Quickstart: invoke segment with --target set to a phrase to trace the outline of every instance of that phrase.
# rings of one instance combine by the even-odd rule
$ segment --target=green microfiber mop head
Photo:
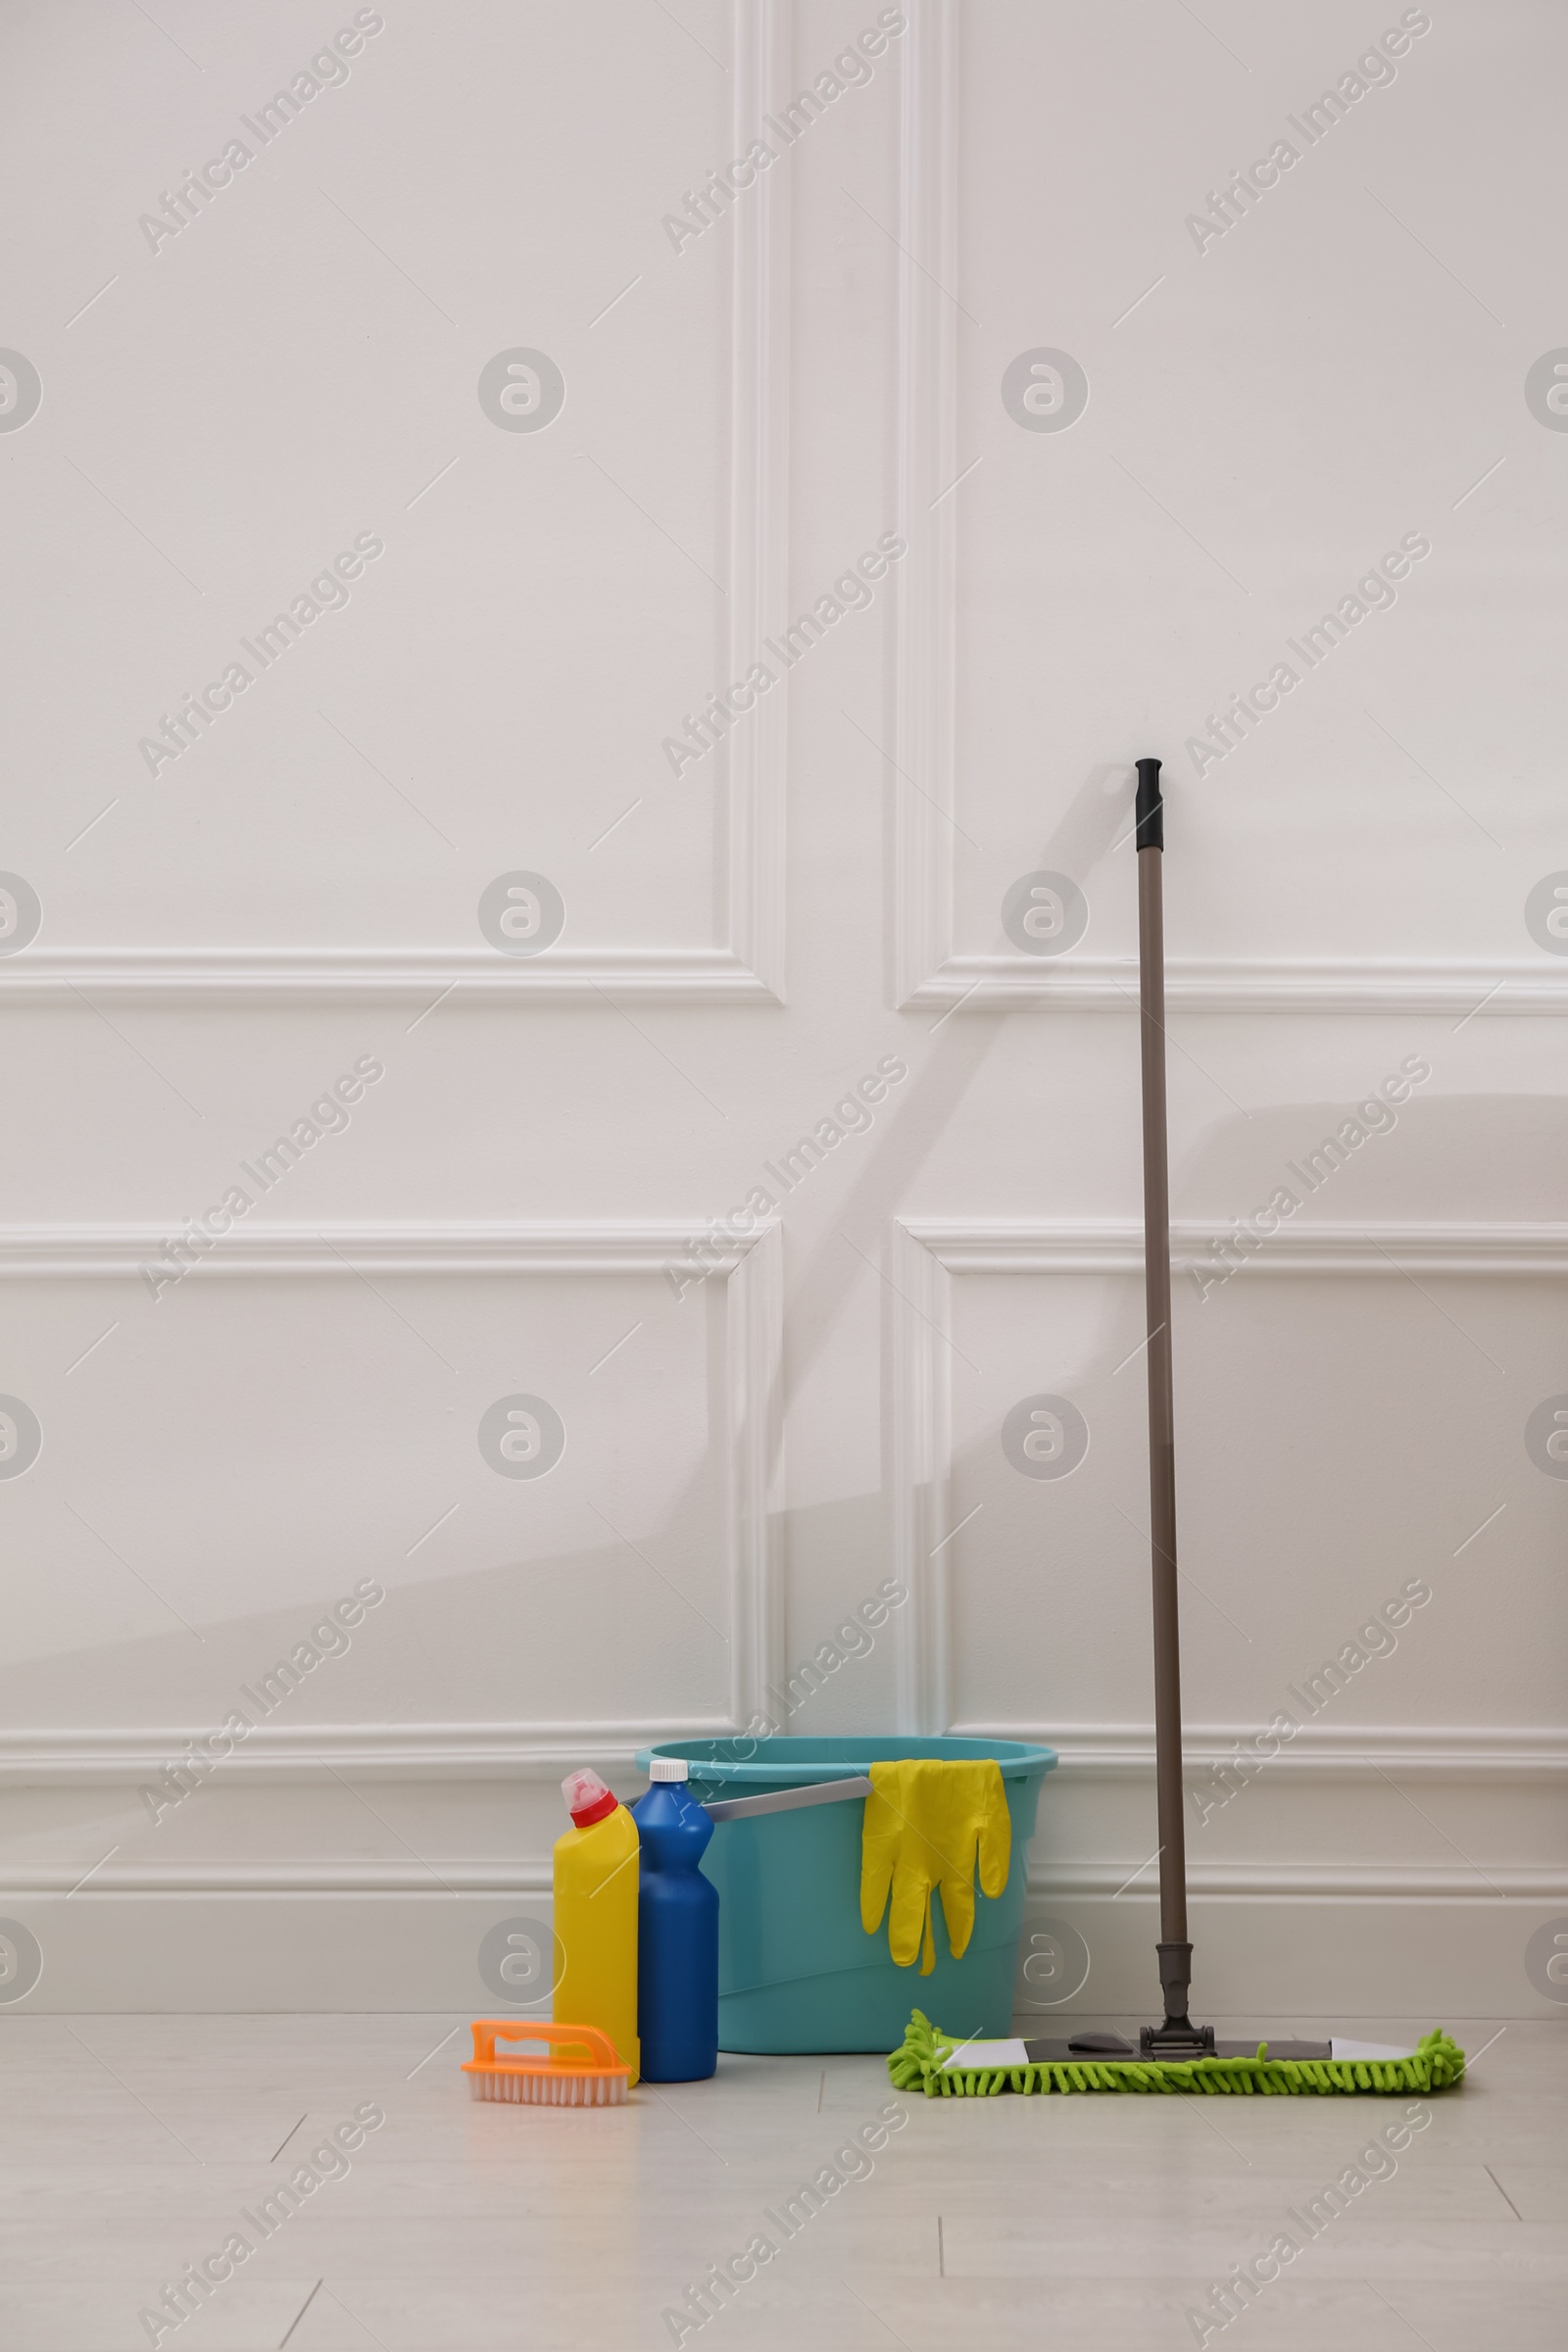
[[[1233,2095],[1333,2093],[1427,2093],[1459,2083],[1464,2074],[1465,2055],[1441,2028],[1425,2035],[1413,2053],[1400,2059],[1271,2060],[1262,2041],[1253,2057],[1206,2057],[1187,2061],[1087,2058],[1058,2062],[946,2067],[946,2059],[965,2045],[944,2034],[916,2008],[902,2045],[887,2060],[893,2085],[904,2091],[924,2090],[926,2097],[994,2095],[1000,2092],[1198,2092]]]

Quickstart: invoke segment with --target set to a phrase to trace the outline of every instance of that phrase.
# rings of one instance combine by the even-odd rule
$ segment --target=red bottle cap
[[[565,1777],[562,1785],[573,1824],[581,1830],[606,1817],[616,1808],[617,1800],[600,1777],[589,1769],[580,1769]]]

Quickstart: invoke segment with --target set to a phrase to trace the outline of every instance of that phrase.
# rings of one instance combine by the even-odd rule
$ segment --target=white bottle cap
[[[687,1759],[655,1755],[650,1759],[649,1776],[652,1783],[686,1783],[689,1778],[689,1765]]]

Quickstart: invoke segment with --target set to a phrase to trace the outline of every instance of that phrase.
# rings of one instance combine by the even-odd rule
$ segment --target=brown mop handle
[[[1191,1954],[1187,1924],[1174,1456],[1162,900],[1163,807],[1157,759],[1138,760],[1136,837],[1139,886],[1143,1142],[1156,1771],[1160,1901],[1159,1965],[1167,2026],[1187,2024]]]

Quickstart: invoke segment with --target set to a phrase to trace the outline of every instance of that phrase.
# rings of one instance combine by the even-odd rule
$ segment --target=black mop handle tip
[[[1163,805],[1159,782],[1161,760],[1147,757],[1136,761],[1138,779],[1136,803],[1136,847],[1141,851],[1147,848],[1163,850]]]

